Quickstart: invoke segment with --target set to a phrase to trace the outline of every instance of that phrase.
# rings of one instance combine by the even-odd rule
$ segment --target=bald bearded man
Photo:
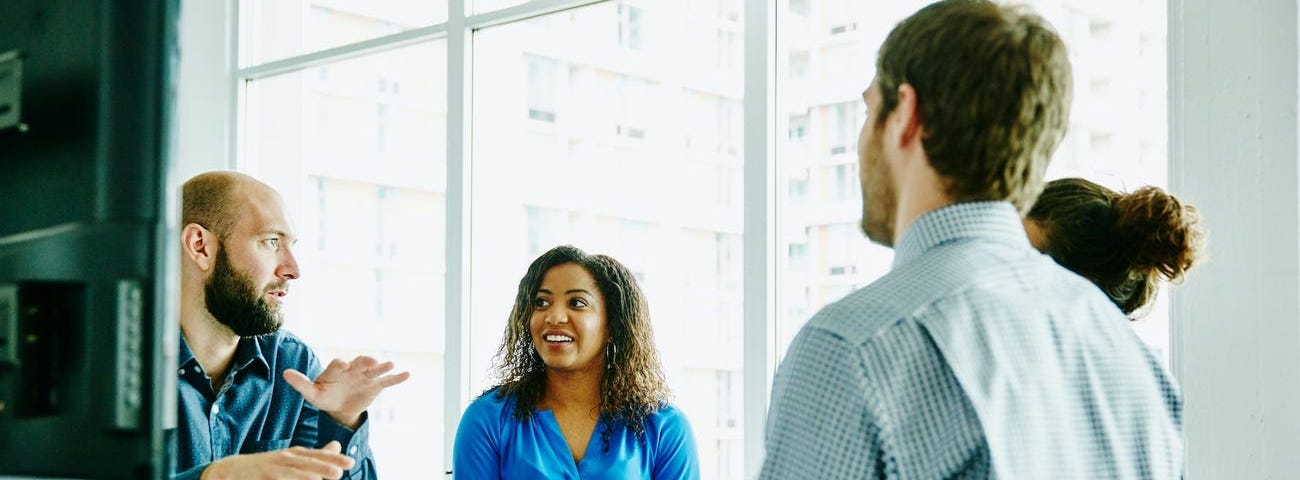
[[[181,295],[177,466],[173,479],[375,478],[374,462],[368,443],[368,422],[365,410],[383,389],[404,382],[410,373],[389,374],[394,364],[363,356],[350,361],[334,360],[324,369],[311,349],[298,338],[282,329],[281,303],[300,274],[292,248],[296,239],[279,195],[269,185],[237,172],[210,172],[196,176],[184,183],[181,240]]]

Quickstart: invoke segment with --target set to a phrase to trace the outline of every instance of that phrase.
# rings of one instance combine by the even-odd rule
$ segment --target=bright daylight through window
[[[796,331],[819,309],[887,272],[893,252],[868,242],[857,225],[861,214],[856,138],[865,116],[860,94],[872,78],[876,49],[892,26],[927,1],[777,0],[775,38],[746,37],[746,6],[764,6],[760,0],[628,0],[553,2],[482,0],[464,7],[468,28],[448,31],[449,2],[305,0],[239,3],[240,105],[237,167],[270,183],[285,196],[299,234],[303,277],[287,307],[287,327],[314,347],[323,360],[366,353],[394,360],[413,374],[409,382],[385,392],[371,408],[371,439],[380,474],[398,479],[448,465],[448,432],[458,419],[443,408],[450,391],[464,403],[492,385],[488,373],[520,278],[536,255],[562,243],[613,256],[632,270],[648,296],[656,340],[677,406],[687,414],[696,433],[703,478],[738,479],[760,454],[743,441],[763,426],[746,425],[746,369],[772,368]],[[1165,2],[1026,0],[1057,27],[1070,49],[1075,91],[1070,128],[1048,177],[1080,176],[1123,190],[1166,183]],[[744,145],[746,121],[745,75],[775,75],[772,208],[744,203],[747,168]],[[774,323],[744,316],[744,219],[754,211],[775,222],[776,238],[765,257],[773,259]],[[745,364],[745,325],[774,330],[775,357],[762,364]],[[1134,327],[1153,348],[1168,352],[1168,316],[1164,301]],[[745,51],[775,43],[774,72],[746,69]],[[447,258],[450,222],[469,229],[468,259]],[[461,116],[448,114],[448,85],[469,71],[468,88],[450,90],[468,97],[451,103],[471,107]],[[464,71],[448,69],[450,37],[466,39]],[[447,317],[448,287],[468,300],[462,319]],[[449,194],[448,172],[465,173],[465,197]],[[448,277],[449,265],[468,264],[463,278]],[[448,335],[466,347],[448,359]],[[448,380],[452,368],[468,374],[460,385]],[[259,73],[270,61],[281,71]],[[327,49],[339,55],[306,57]]]

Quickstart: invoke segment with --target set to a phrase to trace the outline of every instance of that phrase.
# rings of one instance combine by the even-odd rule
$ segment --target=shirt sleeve
[[[836,479],[883,478],[886,459],[882,452],[884,442],[877,416],[873,414],[869,397],[874,391],[868,386],[859,351],[835,334],[806,326],[792,343],[775,377],[766,430],[766,454],[759,479],[810,478]]]
[[[363,412],[361,423],[355,431],[340,424],[304,400],[301,413],[293,436],[292,445],[319,449],[331,441],[338,441],[342,448],[342,453],[351,457],[354,462],[354,467],[343,474],[342,479],[357,480],[372,480],[377,478],[373,456],[368,444],[368,412]],[[308,377],[315,379],[324,370],[314,354],[310,354],[305,370]]]
[[[318,448],[332,440],[339,440],[343,453],[354,459],[354,468],[344,474],[342,478],[358,480],[376,478],[375,465],[372,453],[368,445],[368,412],[363,412],[362,421],[356,430],[352,430],[336,422],[327,415],[320,415],[319,426],[319,437],[317,441]]]
[[[500,412],[491,408],[493,404],[480,398],[470,404],[464,413],[458,426],[454,442],[452,465],[453,478],[464,479],[500,479],[500,466],[498,428],[494,419],[499,418]],[[494,391],[484,395],[495,395]]]
[[[655,452],[656,456],[651,478],[655,480],[698,480],[700,476],[699,460],[693,432],[688,420],[681,412],[675,409],[668,409],[660,429],[658,441]]]

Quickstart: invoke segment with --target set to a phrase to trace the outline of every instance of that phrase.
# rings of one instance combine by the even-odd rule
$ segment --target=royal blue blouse
[[[607,450],[602,450],[601,434],[603,423],[594,428],[582,461],[576,463],[551,410],[539,410],[527,421],[519,421],[513,417],[515,402],[513,395],[499,398],[493,390],[473,401],[463,415],[456,434],[453,455],[453,477],[461,479],[508,479],[533,478],[566,479],[694,479],[700,478],[698,457],[693,433],[685,416],[669,404],[645,419],[644,443],[621,422],[615,422]]]

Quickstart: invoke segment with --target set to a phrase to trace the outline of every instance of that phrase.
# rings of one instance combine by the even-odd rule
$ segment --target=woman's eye
[[[582,299],[578,298],[573,298],[570,303],[572,307],[577,308],[582,308],[588,305],[586,301]]]
[[[548,299],[542,298],[538,298],[534,300],[534,307],[538,309],[544,308],[548,307],[550,303]]]

